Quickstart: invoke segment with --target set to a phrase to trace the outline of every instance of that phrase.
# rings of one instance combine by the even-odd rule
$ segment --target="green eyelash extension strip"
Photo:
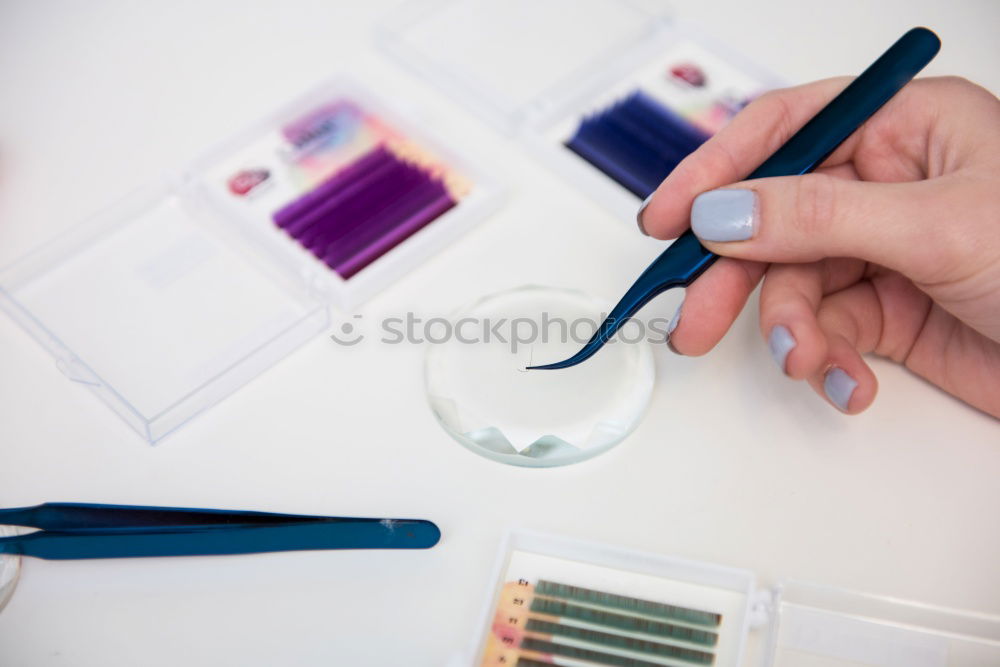
[[[526,627],[527,631],[580,641],[612,648],[647,654],[653,656],[670,658],[697,664],[711,665],[714,660],[713,654],[708,652],[664,644],[662,643],[556,623],[533,618],[529,618]]]
[[[719,639],[716,633],[671,624],[639,617],[598,610],[552,599],[535,597],[530,606],[530,612],[567,618],[597,625],[650,635],[670,638],[713,647]]]
[[[661,618],[717,628],[721,621],[721,615],[713,613],[607,593],[585,588],[571,586],[541,579],[536,586],[536,594],[556,598],[576,601]]]
[[[520,657],[514,667],[552,667],[552,663],[539,661],[530,658]]]
[[[525,650],[591,662],[600,665],[607,665],[617,667],[664,667],[663,663],[655,663],[640,659],[597,651],[580,647],[555,643],[528,637],[522,641],[521,649]],[[519,658],[518,666],[523,664]]]

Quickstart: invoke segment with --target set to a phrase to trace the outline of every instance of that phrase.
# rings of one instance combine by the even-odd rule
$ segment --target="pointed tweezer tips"
[[[593,341],[574,355],[567,359],[549,364],[534,366],[528,366],[525,371],[536,370],[554,370],[568,368],[579,364],[593,356],[603,345],[603,343],[596,343],[595,345]]]
[[[525,367],[525,371],[538,370],[553,370],[565,368],[576,365],[582,361],[574,361],[572,357],[570,359],[543,365]]]

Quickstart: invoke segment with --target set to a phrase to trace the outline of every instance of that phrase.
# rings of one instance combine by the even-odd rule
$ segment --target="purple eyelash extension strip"
[[[420,167],[400,159],[384,146],[378,146],[332,176],[305,195],[274,213],[273,219],[276,224],[346,280],[457,204],[442,182]]]
[[[334,268],[347,259],[356,255],[368,247],[392,246],[397,235],[394,230],[398,227],[406,231],[414,224],[411,219],[418,215],[428,204],[438,199],[444,191],[441,183],[423,177],[420,182],[404,196],[392,197],[388,206],[380,208],[367,218],[349,234],[341,234],[326,244],[322,251],[315,254]],[[421,226],[430,220],[418,220],[417,227]],[[410,235],[405,231],[403,237]]]
[[[321,204],[338,191],[348,182],[359,174],[363,174],[369,171],[380,162],[384,161],[387,152],[384,147],[380,146],[366,154],[330,178],[321,183],[309,192],[288,204],[274,213],[273,220],[279,227],[287,228],[291,222],[298,218],[316,206]]]
[[[363,172],[352,171],[343,178],[333,177],[339,187],[320,202],[292,221],[286,229],[306,247],[312,246],[318,236],[329,233],[332,228],[360,224],[358,211],[366,211],[379,202],[380,197],[377,193],[385,188],[386,184],[396,184],[396,189],[401,192],[406,190],[413,179],[420,174],[414,175],[407,165],[396,159],[388,151],[378,155],[379,161],[369,163]]]
[[[341,258],[330,256],[323,259],[327,264],[345,279],[349,278],[435,219],[454,206],[456,202],[444,192],[440,197],[429,203],[416,214],[408,219],[405,224],[397,226],[387,234],[381,237],[371,244],[357,250],[354,254]]]
[[[352,236],[370,226],[369,221],[381,211],[407,195],[415,186],[426,181],[426,177],[422,172],[395,160],[388,168],[378,169],[376,178],[366,178],[365,185],[349,198],[338,201],[337,205],[326,209],[321,220],[299,237],[299,241],[318,257],[322,258],[324,249],[331,243],[339,239]]]
[[[335,175],[323,184],[325,194],[322,199],[312,202],[312,205],[299,212],[296,216],[287,221],[285,228],[288,233],[297,238],[309,237],[318,230],[309,231],[317,223],[322,224],[323,219],[332,211],[345,204],[363,196],[365,189],[380,179],[388,172],[401,170],[402,165],[392,160],[386,152],[374,156],[378,160],[370,161],[364,158],[363,169],[355,170],[350,167]]]
[[[431,189],[436,190],[436,194],[427,200],[421,208],[391,228],[384,234],[376,238],[372,242],[349,253],[338,252],[332,248],[323,259],[332,268],[345,279],[351,277],[363,268],[456,205],[456,201],[449,195],[443,185],[438,182],[431,182]]]
[[[365,242],[364,239],[384,233],[385,229],[397,223],[405,213],[410,202],[420,194],[413,191],[428,183],[420,172],[411,172],[402,175],[396,180],[371,189],[361,209],[356,205],[347,210],[332,213],[340,220],[327,225],[319,234],[313,236],[308,243],[302,242],[318,257],[322,259],[332,244],[353,245]]]
[[[384,170],[380,178],[369,183],[365,189],[358,192],[356,196],[336,207],[327,211],[323,220],[299,238],[300,242],[316,255],[322,258],[322,251],[332,242],[369,227],[369,221],[382,211],[401,199],[405,199],[413,188],[428,181],[426,176],[418,170],[402,165],[401,169]]]

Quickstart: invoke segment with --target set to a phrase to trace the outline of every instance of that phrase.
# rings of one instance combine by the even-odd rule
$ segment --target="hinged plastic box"
[[[447,141],[411,124],[391,106],[351,80],[339,79],[327,83],[269,115],[254,126],[224,142],[186,168],[129,197],[0,272],[0,305],[50,352],[67,377],[90,388],[149,442],[155,442],[327,328],[332,317],[342,317],[483,218],[499,203],[500,189],[470,160],[450,149]],[[276,210],[299,197],[385,138],[406,143],[406,150],[462,181],[462,196],[455,206],[348,278],[341,277],[277,227],[271,218]]]
[[[637,0],[566,0],[490,2],[486,0],[418,0],[404,4],[381,24],[377,35],[382,46],[390,55],[498,130],[519,140],[536,158],[543,161],[631,225],[640,199],[563,146],[582,118],[639,89],[711,133],[718,129],[754,95],[782,84],[779,79],[692,26],[673,18],[662,3]],[[674,70],[693,67],[701,76],[694,86]]]
[[[478,622],[475,646],[451,664],[489,667],[541,663],[638,666],[710,664],[719,667],[758,665],[770,667],[985,667],[1000,664],[1000,618],[788,580],[772,588],[762,588],[751,571],[631,550],[529,531],[514,531],[505,539],[486,596],[487,603]],[[606,601],[616,595],[715,615],[717,640],[711,644],[674,639],[658,639],[645,632],[618,628],[599,620],[578,620],[567,614],[558,620],[539,612],[527,601],[523,617],[504,606],[504,595],[513,588],[525,600],[544,578],[580,590],[599,591]],[[524,619],[541,618],[577,629],[573,632],[545,634],[531,629]],[[621,604],[615,613],[648,618],[647,610],[632,608],[624,612]],[[582,602],[581,607],[597,610],[612,608],[609,603]],[[663,646],[691,650],[671,656]],[[525,637],[544,638],[542,645],[526,643]],[[550,652],[543,659],[537,650],[543,647]]]

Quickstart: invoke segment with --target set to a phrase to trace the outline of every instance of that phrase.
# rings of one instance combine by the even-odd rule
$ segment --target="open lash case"
[[[662,3],[637,0],[591,0],[585,4],[567,0],[489,2],[478,0],[417,0],[403,5],[379,26],[379,42],[389,54],[505,134],[515,137],[534,154],[630,225],[649,185],[627,187],[628,179],[616,178],[568,146],[586,121],[600,123],[604,114],[638,95],[655,104],[694,133],[710,136],[755,95],[782,84],[780,80],[722,45],[666,14]],[[639,144],[656,140],[644,134],[662,124],[662,118],[654,116],[648,126],[637,130],[643,137]],[[574,17],[585,10],[586,21]],[[672,156],[678,161],[686,152]]]
[[[90,388],[148,442],[154,442],[226,396],[397,279],[487,215],[499,202],[500,191],[476,166],[426,130],[413,127],[387,104],[353,81],[338,78],[308,93],[207,153],[190,166],[129,197],[0,271],[0,305],[51,353],[65,376]],[[327,216],[320,232],[304,236],[304,214]],[[381,205],[403,200],[391,179],[404,183],[412,199],[390,211]],[[370,183],[367,175],[390,173],[389,192],[385,180]],[[353,191],[365,194],[352,200],[340,196]],[[370,170],[357,167],[366,160],[375,164]]]
[[[1000,664],[1000,618],[788,580],[772,588],[760,588],[752,571],[624,549],[534,532],[516,531],[507,535],[486,595],[487,605],[478,621],[475,647],[452,663],[482,667],[537,667],[545,665],[667,667],[760,665],[764,667],[983,667]]]

